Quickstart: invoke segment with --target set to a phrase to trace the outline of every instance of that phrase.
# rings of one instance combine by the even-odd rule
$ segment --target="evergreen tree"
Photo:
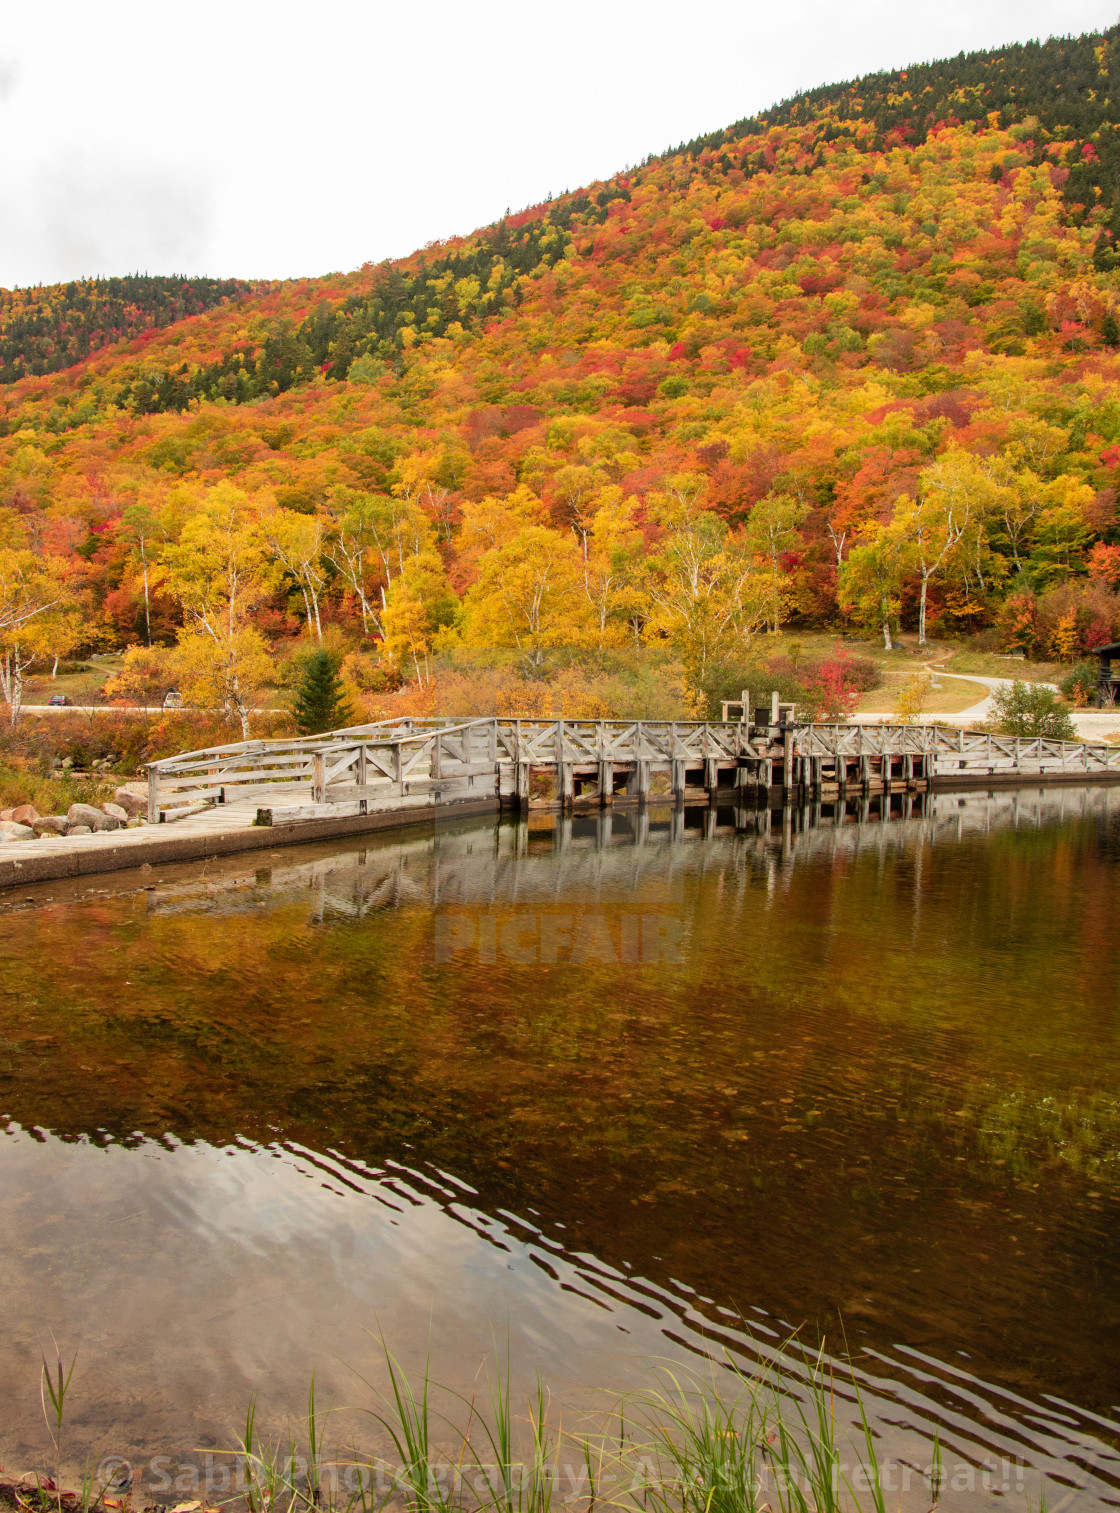
[[[1107,311],[1103,318],[1101,326],[1101,336],[1102,342],[1109,346],[1117,346],[1120,342],[1120,327],[1113,312]]]
[[[301,734],[308,735],[343,728],[353,722],[353,712],[346,703],[341,683],[332,658],[326,650],[320,649],[313,654],[306,664],[293,709],[297,727]]]

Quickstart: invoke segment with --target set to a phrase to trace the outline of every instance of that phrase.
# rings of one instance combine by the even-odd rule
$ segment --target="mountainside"
[[[100,348],[153,327],[163,327],[251,291],[250,285],[238,280],[135,276],[77,281],[62,285],[0,292],[0,383],[11,384],[28,375],[40,376],[72,366]]]
[[[44,372],[0,388],[2,538],[64,578],[87,645],[141,645],[129,658],[134,679],[184,678],[183,649],[217,645],[223,529],[256,586],[225,617],[257,640],[245,687],[273,682],[311,640],[326,638],[363,710],[380,709],[401,681],[460,699],[485,662],[509,664],[527,687],[563,684],[581,710],[636,701],[697,710],[750,671],[780,626],[965,634],[1067,660],[1120,633],[1120,544],[1115,493],[1120,455],[1120,134],[1120,27],[1098,35],[1000,49],[818,89],[599,184],[396,263],[320,280],[253,285],[205,280],[123,280],[8,295],[0,311],[0,380],[38,363]],[[215,662],[210,696],[239,706]]]

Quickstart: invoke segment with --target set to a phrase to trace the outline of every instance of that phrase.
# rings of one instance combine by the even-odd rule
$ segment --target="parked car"
[[[47,702],[48,706],[57,707],[61,707],[69,705],[70,701],[65,694],[55,694],[50,696]]]
[[[179,691],[172,689],[165,694],[162,707],[166,710],[181,708],[183,703],[182,695]]]

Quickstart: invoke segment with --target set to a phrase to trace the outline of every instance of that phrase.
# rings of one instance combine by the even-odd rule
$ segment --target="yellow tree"
[[[327,579],[322,564],[324,549],[323,520],[317,515],[311,515],[284,508],[271,508],[262,513],[259,522],[261,536],[277,565],[295,582],[303,597],[309,636],[313,629],[317,640],[322,640],[319,598]]]
[[[383,554],[379,549],[385,504],[392,506],[395,502],[366,492],[346,487],[337,487],[331,493],[327,507],[333,526],[324,543],[324,554],[357,598],[364,630],[368,635],[371,625],[380,632],[381,622],[373,597],[380,588],[382,607],[387,579]]]
[[[527,674],[539,676],[545,664],[547,649],[577,643],[583,638],[588,618],[586,600],[581,593],[583,577],[581,553],[572,536],[543,526],[528,526],[503,545],[493,549],[481,558],[478,578],[465,597],[462,633],[467,645],[516,648]]]
[[[426,551],[411,557],[389,587],[382,616],[383,634],[386,647],[399,666],[411,662],[420,685],[431,681],[430,655],[434,639],[439,631],[453,622],[458,602],[449,584],[442,561],[436,551]]]
[[[782,608],[787,596],[785,592],[788,575],[781,570],[780,557],[798,538],[798,531],[809,512],[809,507],[788,494],[769,494],[757,503],[751,512],[745,534],[747,545],[768,563],[769,577],[770,630],[776,634],[780,628]]]
[[[565,517],[581,547],[585,560],[588,553],[588,539],[591,527],[591,500],[603,482],[601,473],[591,467],[575,464],[568,464],[559,468],[553,476],[552,482]]]
[[[261,692],[272,675],[272,660],[265,640],[249,618],[274,589],[275,576],[246,494],[224,481],[211,490],[196,513],[185,522],[178,542],[165,548],[163,555],[168,587],[180,601],[185,622],[170,660],[188,702],[205,707],[219,706],[239,719],[244,740],[250,738],[249,716],[259,705]]]
[[[900,606],[902,583],[912,561],[912,546],[905,533],[892,523],[868,521],[861,526],[839,575],[838,596],[841,608],[852,613],[858,624],[881,629],[885,650],[893,650],[891,623],[897,620]]]
[[[634,496],[624,497],[622,488],[610,484],[596,496],[594,509],[587,521],[588,529],[583,538],[583,569],[584,591],[591,613],[591,633],[599,647],[622,644],[632,630],[635,635],[644,618],[645,599],[640,587],[643,538],[633,520],[639,503]]]
[[[680,653],[693,693],[700,693],[710,665],[732,651],[743,650],[766,620],[770,604],[768,576],[757,568],[753,553],[731,535],[725,523],[691,497],[676,493],[662,502],[655,516],[666,531],[662,546],[650,561],[647,588],[651,606],[650,627],[664,635]]]
[[[919,577],[919,646],[927,645],[927,604],[929,583],[952,566],[964,543],[976,536],[978,545],[985,517],[999,506],[998,482],[974,455],[956,447],[942,454],[920,474],[921,494],[916,501],[903,494],[897,502],[892,523],[911,543],[914,567]]]
[[[130,559],[141,580],[144,604],[146,640],[148,646],[152,646],[151,617],[151,590],[160,575],[158,556],[160,545],[166,541],[168,533],[165,521],[147,500],[140,500],[124,509],[121,518],[121,534],[128,543]]]
[[[36,657],[49,653],[52,641],[63,637],[75,603],[70,566],[64,559],[40,556],[26,549],[0,548],[0,692],[9,711],[10,724],[14,727],[18,720],[22,701],[24,674]]]
[[[485,496],[479,501],[465,500],[461,506],[462,526],[458,542],[457,566],[463,577],[474,576],[480,557],[486,552],[505,545],[530,526],[547,526],[549,522],[547,510],[540,499],[527,485],[522,484],[506,497]]]

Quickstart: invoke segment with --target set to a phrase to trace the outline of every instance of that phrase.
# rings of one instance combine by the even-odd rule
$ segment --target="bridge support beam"
[[[682,804],[685,798],[686,780],[686,769],[684,760],[674,759],[671,763],[671,792],[675,803]]]
[[[650,760],[636,760],[627,781],[627,794],[642,801],[648,801],[650,789]]]
[[[609,807],[613,802],[614,766],[612,762],[601,762],[598,766],[598,778],[599,800],[600,807]]]

